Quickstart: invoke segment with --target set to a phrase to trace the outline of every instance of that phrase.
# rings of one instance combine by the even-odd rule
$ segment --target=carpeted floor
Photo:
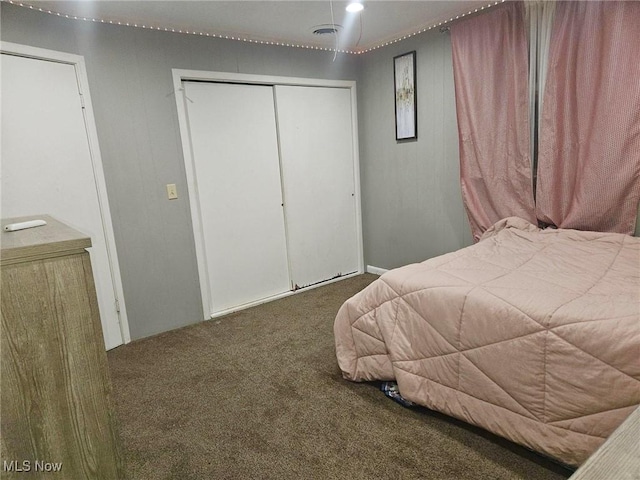
[[[425,409],[409,410],[386,398],[373,384],[355,384],[342,379],[335,358],[332,327],[335,315],[342,302],[378,277],[362,275],[227,316],[131,343],[108,352],[116,406],[130,479],[364,479],[385,478],[408,479],[543,479],[547,480],[567,478],[571,472],[530,452],[483,431]]]

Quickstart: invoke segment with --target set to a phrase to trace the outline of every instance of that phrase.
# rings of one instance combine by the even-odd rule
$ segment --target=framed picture
[[[396,137],[396,141],[417,139],[417,100],[415,84],[416,80],[416,52],[413,51],[394,57],[394,81],[395,103],[395,115]]]

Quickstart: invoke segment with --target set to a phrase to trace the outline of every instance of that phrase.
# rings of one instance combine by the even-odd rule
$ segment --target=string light
[[[177,30],[171,28],[148,25],[142,25],[126,23],[124,25],[128,27],[139,28],[175,33],[204,36],[235,41],[240,41],[265,45],[272,45],[293,48],[301,48],[358,55],[382,48],[449,23],[459,19],[505,2],[507,0],[497,0],[492,3],[459,15],[454,18],[421,29],[411,33],[366,49],[358,50],[348,50],[300,44],[293,44],[231,36],[199,31]],[[73,16],[12,0],[0,0],[0,1],[21,7],[27,8],[51,15],[62,17],[69,19],[112,24],[123,25],[120,21],[109,20],[105,19]]]
[[[425,27],[419,30],[414,33],[401,38],[396,39],[392,41],[377,45],[367,49],[359,50],[361,51],[350,52],[348,53],[362,54],[385,47],[396,42],[415,35],[420,34],[449,23],[459,19],[468,15],[471,15],[478,12],[480,10],[493,7],[505,2],[507,0],[497,0],[494,2],[489,4],[478,9],[477,8],[466,13],[462,13],[454,18],[453,17],[446,21],[441,22],[428,27]]]

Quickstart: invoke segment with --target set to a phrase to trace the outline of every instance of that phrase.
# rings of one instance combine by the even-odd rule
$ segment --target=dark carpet
[[[385,478],[408,479],[566,479],[571,472],[525,449],[473,427],[425,409],[407,409],[385,397],[375,384],[357,384],[343,380],[336,362],[332,331],[334,317],[342,302],[378,277],[362,275],[233,314],[218,320],[212,320],[122,346],[108,353],[114,392],[128,475],[132,479],[366,479]]]

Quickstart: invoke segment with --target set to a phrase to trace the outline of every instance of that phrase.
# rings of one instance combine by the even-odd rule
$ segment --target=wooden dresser
[[[1,447],[0,473],[2,478],[24,478],[27,471],[29,478],[101,479],[117,479],[125,477],[111,395],[111,386],[89,254],[85,249],[91,246],[90,238],[51,218],[44,216],[2,220],[1,249]],[[5,224],[34,219],[45,219],[48,225],[12,232],[4,232]]]
[[[640,480],[640,407],[637,407],[627,418],[610,436],[590,458],[571,476],[569,480]]]

